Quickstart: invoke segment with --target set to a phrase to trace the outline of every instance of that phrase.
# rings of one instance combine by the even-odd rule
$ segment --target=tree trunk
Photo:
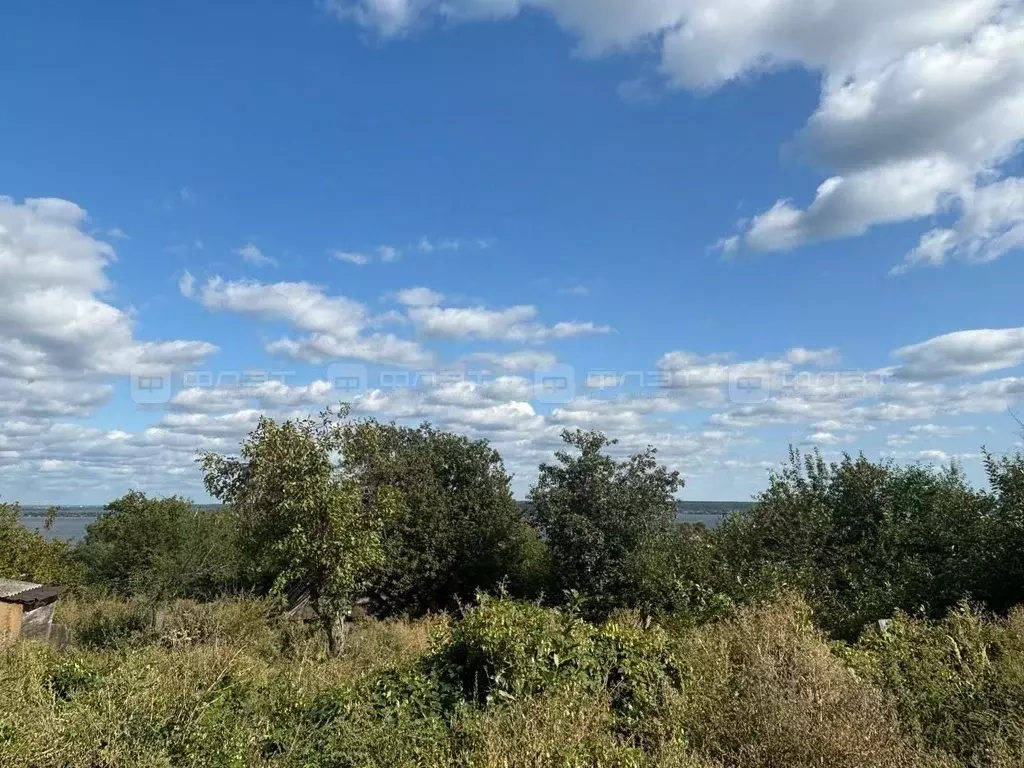
[[[327,636],[328,646],[328,652],[331,657],[338,657],[343,653],[347,631],[347,625],[344,613],[340,613],[325,619],[325,628]]]

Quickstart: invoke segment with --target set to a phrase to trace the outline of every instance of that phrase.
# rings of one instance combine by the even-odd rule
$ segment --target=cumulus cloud
[[[483,307],[458,308],[433,305],[416,305],[409,308],[408,317],[423,336],[434,338],[475,339],[525,343],[540,343],[586,335],[611,333],[611,328],[588,322],[560,322],[552,326],[546,326],[537,321],[538,309],[534,306],[522,305],[499,310],[494,310]]]
[[[212,277],[196,292],[194,285],[186,296],[197,300],[207,308],[216,311],[228,311],[256,317],[264,320],[284,322],[296,330],[310,332],[307,336],[283,338],[265,345],[269,353],[311,363],[340,359],[350,359],[412,367],[431,365],[434,357],[415,342],[401,339],[389,334],[367,333],[372,321],[365,306],[344,296],[330,296],[320,287],[306,282],[294,283],[284,282],[271,284],[254,281],[226,281],[219,277]]]
[[[939,265],[954,257],[971,262],[987,262],[1024,245],[1024,210],[1019,177],[999,179],[1005,162],[1017,153],[1024,137],[1024,20],[1016,3],[932,3],[935,26],[921,26],[923,37],[906,39],[885,57],[865,56],[839,65],[825,61],[818,65],[825,74],[820,105],[796,143],[812,161],[839,171],[820,186],[814,200],[805,210],[784,199],[754,218],[745,232],[745,244],[756,250],[785,250],[818,240],[859,235],[878,225],[947,214],[957,219],[954,226],[930,230],[895,273],[917,265]],[[880,25],[876,31],[883,37],[887,31]]]
[[[963,206],[966,220],[975,197],[996,181],[1003,163],[1017,153],[1024,136],[1024,17],[1016,0],[865,0],[823,3],[818,0],[767,0],[753,4],[745,0],[326,0],[327,10],[389,36],[397,36],[435,20],[456,21],[508,18],[528,9],[546,13],[578,40],[581,53],[592,56],[625,49],[659,50],[661,74],[670,86],[707,92],[733,80],[796,66],[822,74],[820,103],[795,143],[802,155],[831,173],[805,208],[784,197],[752,220],[740,234],[721,238],[717,247],[730,254],[742,244],[757,250],[786,250],[822,239],[860,235],[878,225],[928,217]],[[951,254],[978,260],[992,259],[1021,246],[1020,218],[1010,217],[990,231],[964,220],[954,227],[957,236],[932,234],[907,259],[907,265],[940,263]],[[649,92],[638,79],[619,88],[628,98]]]
[[[904,263],[893,269],[894,273],[902,273],[915,266],[940,266],[953,258],[971,262],[989,262],[1013,250],[1024,248],[1024,179],[1011,178],[979,188],[967,190],[960,200],[961,216],[953,228],[935,228],[922,235],[919,244],[905,258]]]
[[[198,341],[153,342],[136,340],[132,315],[100,298],[110,287],[105,270],[116,256],[113,247],[82,230],[87,214],[74,203],[56,199],[30,199],[21,204],[9,198],[0,198],[0,363],[6,367],[1,371],[22,378],[104,375],[124,375],[141,369],[162,371],[198,363],[218,350],[214,345]]]
[[[341,296],[329,296],[318,286],[305,282],[263,283],[251,280],[227,281],[219,277],[212,277],[203,285],[195,296],[201,304],[211,310],[236,312],[268,320],[285,321],[302,330],[349,335],[357,333],[367,324],[367,312],[362,304]]]
[[[779,201],[771,209],[754,217],[747,232],[746,241],[752,249],[768,251],[788,250],[814,241],[865,234],[872,226],[932,215],[938,212],[946,197],[962,186],[969,185],[972,175],[970,170],[941,156],[932,156],[879,166],[843,176],[832,177],[821,184],[811,205],[805,210],[798,209],[788,200]]]
[[[541,371],[555,367],[559,361],[554,354],[535,350],[522,350],[505,354],[501,353],[478,353],[466,356],[462,361],[469,366],[480,365],[496,368],[509,373],[520,373]]]
[[[932,381],[963,376],[975,376],[1015,367],[1024,363],[1024,328],[982,329],[951,333],[896,350],[893,354],[904,362],[893,372],[897,378],[913,381]]]
[[[808,445],[823,446],[831,446],[851,442],[850,436],[841,436],[828,432],[817,432],[806,437],[803,442]]]
[[[396,294],[396,298],[399,303],[411,307],[427,307],[439,305],[443,302],[445,297],[441,294],[426,288],[420,287],[401,290]]]
[[[800,366],[813,365],[821,367],[835,364],[839,361],[840,357],[838,349],[834,348],[820,349],[809,349],[798,347],[789,350],[785,356],[786,361],[796,366]]]

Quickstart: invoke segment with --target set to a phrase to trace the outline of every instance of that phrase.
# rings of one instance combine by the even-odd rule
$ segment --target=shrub
[[[150,600],[142,597],[128,599],[106,598],[83,600],[68,597],[58,603],[56,618],[67,626],[72,644],[81,648],[92,650],[113,649],[145,645],[154,641],[157,636],[155,627],[156,605]]]
[[[568,768],[639,768],[650,765],[670,765],[659,761],[655,763],[651,756],[640,749],[623,744],[616,737],[610,698],[606,692],[568,686],[537,696],[510,703],[488,711],[467,713],[454,724],[465,765],[495,768],[558,766]],[[671,763],[682,768],[695,764],[687,761]]]
[[[583,687],[599,688],[604,682],[604,671],[597,654],[596,633],[594,627],[573,614],[540,607],[535,604],[481,596],[479,605],[468,610],[453,624],[449,641],[439,649],[435,662],[439,673],[449,678],[467,699],[483,702],[513,700],[543,692],[558,685],[574,683]]]
[[[735,619],[698,629],[681,642],[683,704],[677,718],[694,753],[708,762],[750,768],[829,766],[833,768],[905,768],[945,764],[943,760],[917,747],[903,732],[895,712],[880,691],[856,676],[829,651],[829,646],[813,627],[809,609],[800,599],[792,598],[772,606],[742,609]]]
[[[537,483],[530,491],[532,521],[544,535],[550,546],[554,581],[558,590],[583,595],[588,617],[603,617],[619,607],[637,607],[636,585],[638,564],[646,559],[645,552],[659,545],[675,526],[676,505],[675,494],[683,485],[680,475],[658,464],[655,448],[618,462],[605,452],[616,443],[601,433],[565,430],[562,437],[567,446],[579,452],[560,451],[555,454],[556,464],[541,464]]]
[[[88,527],[86,536],[75,552],[84,569],[84,577],[87,584],[123,595],[146,594],[158,599],[181,597],[207,598],[235,586],[238,580],[239,560],[236,529],[231,515],[225,511],[204,511],[182,498],[152,499],[141,493],[132,492],[109,504],[102,515]]]
[[[350,423],[344,428],[344,470],[362,486],[365,505],[375,508],[382,498],[397,498],[397,509],[386,517],[384,533],[384,555],[367,588],[376,616],[419,615],[458,607],[460,602],[472,600],[477,591],[496,591],[503,584],[513,595],[533,597],[546,587],[548,562],[545,544],[523,520],[510,490],[511,481],[497,452],[484,442],[432,428],[428,423],[413,429],[369,420]]]
[[[940,622],[915,621],[898,615],[886,631],[869,632],[858,645],[860,670],[892,696],[905,727],[932,746],[956,756],[965,766],[1024,765],[1024,612],[1017,610],[1007,620],[989,617],[964,604]]]
[[[783,585],[800,589],[813,606],[816,622],[836,637],[854,640],[865,625],[890,616],[897,610],[919,610],[936,619],[962,599],[985,588],[987,567],[993,536],[992,499],[972,489],[956,466],[940,471],[920,466],[901,467],[891,463],[874,464],[862,456],[828,464],[818,455],[804,457],[793,450],[788,467],[773,476],[753,509],[724,526],[718,536],[726,560],[722,569],[741,594],[769,593]]]
[[[77,583],[80,575],[68,542],[59,540],[47,541],[42,535],[23,526],[20,521],[20,507],[16,504],[0,503],[0,578],[28,580],[42,583],[67,585]]]

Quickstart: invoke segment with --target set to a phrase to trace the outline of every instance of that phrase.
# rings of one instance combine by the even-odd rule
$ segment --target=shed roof
[[[9,579],[0,579],[0,599],[31,589],[42,586],[41,584],[24,581]]]
[[[35,583],[12,580],[0,580],[0,602],[19,604],[23,606],[24,610],[30,611],[54,602],[63,591],[63,588],[54,586],[45,586]]]

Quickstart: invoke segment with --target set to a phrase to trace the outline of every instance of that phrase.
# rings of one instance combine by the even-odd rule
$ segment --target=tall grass
[[[1024,763],[1024,613],[999,621],[964,608],[941,623],[898,618],[887,632],[869,635],[856,645],[831,644],[814,629],[806,603],[791,596],[699,628],[669,631],[624,613],[598,626],[565,612],[504,600],[486,600],[463,615],[415,621],[361,621],[352,628],[344,656],[329,659],[319,636],[280,618],[262,600],[242,599],[157,605],[135,600],[70,601],[61,606],[61,619],[70,627],[71,643],[64,651],[26,641],[0,651],[0,766],[307,766],[478,766],[498,768],[573,766],[708,768],[875,768],[980,766],[1007,768]]]

